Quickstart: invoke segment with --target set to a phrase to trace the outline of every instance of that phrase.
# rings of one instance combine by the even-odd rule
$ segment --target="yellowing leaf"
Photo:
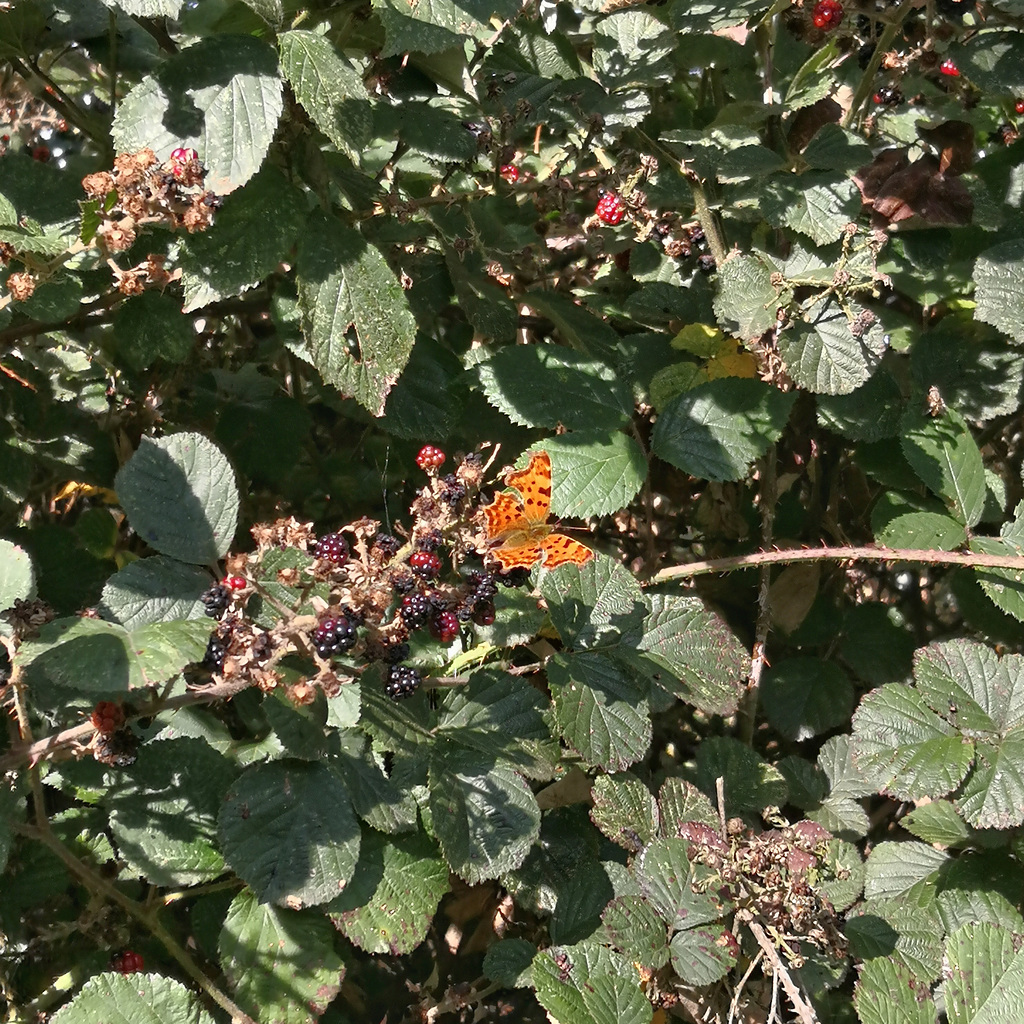
[[[720,349],[725,337],[721,329],[698,323],[686,325],[673,339],[670,345],[674,348],[684,350],[700,357],[709,358],[715,355]]]
[[[712,380],[727,377],[755,378],[757,369],[756,363],[751,353],[744,351],[735,351],[729,352],[723,352],[709,360],[706,366],[707,377]]]

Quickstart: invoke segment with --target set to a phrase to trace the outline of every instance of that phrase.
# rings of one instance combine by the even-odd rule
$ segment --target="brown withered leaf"
[[[944,174],[955,175],[965,173],[973,164],[975,144],[975,132],[973,126],[964,121],[950,120],[930,128],[919,128],[919,135],[939,153],[939,171]]]
[[[861,191],[864,204],[873,207],[873,227],[884,227],[914,220],[924,227],[939,224],[969,224],[973,215],[973,198],[957,177],[941,172],[939,158],[928,154],[907,165],[905,154],[900,151],[888,150],[879,155],[873,163],[859,170],[854,179]]]

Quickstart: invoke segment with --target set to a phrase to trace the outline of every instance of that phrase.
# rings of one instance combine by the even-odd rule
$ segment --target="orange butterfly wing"
[[[581,566],[593,556],[593,552],[583,544],[563,534],[552,533],[547,521],[550,512],[551,490],[551,462],[547,452],[541,451],[533,454],[526,469],[509,473],[505,479],[506,484],[521,493],[521,502],[508,494],[498,494],[492,503],[484,508],[488,539],[499,543],[491,554],[506,572],[514,568],[532,568],[542,562],[549,569],[568,562]]]

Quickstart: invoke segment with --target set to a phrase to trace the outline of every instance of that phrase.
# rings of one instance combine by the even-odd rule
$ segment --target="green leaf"
[[[911,833],[926,843],[941,847],[948,847],[965,841],[969,835],[966,825],[949,800],[935,800],[927,804],[917,807],[902,819],[902,825]]]
[[[859,134],[831,122],[825,124],[814,136],[800,155],[811,167],[839,171],[853,171],[869,163],[872,158],[872,151]],[[820,50],[808,61],[808,65],[817,57],[823,56],[831,47],[827,46]]]
[[[979,569],[975,569],[975,574],[984,592],[997,607],[1024,622],[1024,571],[1008,569]],[[999,539],[975,536],[971,541],[971,550],[988,554],[1018,556],[1024,555],[1024,501],[1014,509],[1012,520],[1004,521],[1001,527]]]
[[[854,696],[853,687],[845,672],[834,662],[807,657],[794,657],[780,662],[767,673],[762,683],[763,707],[770,722],[783,736],[799,742],[843,725],[848,719],[853,709]]]
[[[448,867],[438,854],[437,845],[423,833],[390,837],[371,831],[364,838],[354,876],[346,891],[325,908],[336,927],[357,947],[369,953],[399,955],[409,953],[423,941],[442,897],[449,889]]]
[[[233,540],[237,522],[239,498],[231,466],[220,450],[202,435],[195,433],[182,433],[154,440],[143,436],[137,450],[116,475],[115,486],[122,505],[135,531],[154,550],[182,561],[199,564],[213,564],[227,552]]]
[[[580,865],[564,885],[559,888],[556,904],[549,925],[549,930],[552,942],[562,944],[580,941],[594,934],[600,926],[602,912],[614,895],[612,883],[602,869],[595,870],[589,865]]]
[[[183,0],[117,0],[117,6],[126,13],[134,17],[164,17],[177,18],[181,8]]]
[[[641,448],[633,438],[618,432],[583,431],[546,438],[542,446],[551,456],[553,471],[552,511],[558,516],[590,517],[610,514],[626,506],[635,498],[646,476],[647,464]]]
[[[537,947],[532,943],[524,939],[513,938],[499,940],[490,945],[485,955],[483,967],[485,976],[506,987],[525,987],[531,984],[531,963],[537,953]]]
[[[722,329],[728,333],[737,335],[745,341],[752,341],[776,326],[776,310],[780,301],[778,292],[771,282],[771,273],[761,260],[752,256],[741,256],[727,261],[718,269],[718,283],[720,290],[714,302],[714,310]]]
[[[599,775],[595,781],[592,794],[594,803],[591,813],[592,820],[604,835],[622,847],[634,852],[655,837],[659,828],[659,817],[658,806],[652,793],[640,779],[629,773],[607,775]]]
[[[132,153],[147,146],[165,160],[176,146],[194,146],[207,170],[205,186],[221,196],[246,183],[259,169],[272,141],[283,106],[282,85],[275,51],[266,43],[252,36],[217,34],[200,41],[164,61],[154,75],[143,78],[120,102],[111,132],[119,153]]]
[[[323,765],[298,760],[281,760],[249,767],[228,792],[220,812],[219,825],[224,857],[232,868],[253,889],[259,902],[284,902],[287,898],[289,906],[324,903],[336,896],[351,881],[359,854],[360,832],[347,791],[334,774]]]
[[[964,779],[973,759],[974,747],[928,706],[920,693],[902,684],[888,684],[866,695],[855,714],[853,738],[858,766],[878,783],[882,791],[907,800],[919,800],[925,797],[938,797],[950,792]]]
[[[634,575],[616,562],[599,555],[580,568],[568,564],[543,574],[539,589],[547,602],[553,625],[568,648],[580,650],[612,646],[622,639],[628,643],[638,639],[640,629],[648,610],[647,601]]]
[[[894,898],[907,897],[916,886],[925,881],[934,886],[940,869],[949,861],[949,856],[922,843],[885,841],[873,848],[867,860],[864,887],[865,899]]]
[[[669,959],[668,939],[666,925],[648,901],[640,895],[624,895],[616,898],[609,903],[602,916],[602,928],[599,937],[601,941],[610,945],[641,965],[655,970],[665,965]]]
[[[408,360],[415,338],[415,323],[404,292],[379,251],[367,243],[358,232],[318,212],[311,217],[300,247],[298,261],[299,299],[303,317],[303,329],[309,344],[312,360],[326,382],[338,388],[344,396],[354,397],[375,416],[382,416],[387,395]]]
[[[113,695],[137,688],[158,685],[173,677],[187,665],[201,660],[213,624],[208,621],[178,621],[144,625],[130,632],[120,625],[97,619],[74,617],[56,620],[41,627],[36,638],[25,642],[18,651],[17,660],[32,679],[44,678],[56,686],[98,695]]]
[[[204,615],[204,608],[199,596],[213,584],[209,573],[195,566],[159,555],[133,561],[111,576],[104,586],[100,609],[104,617],[119,623],[130,631],[151,623],[190,619],[198,619]]]
[[[695,892],[696,870],[687,857],[687,843],[684,839],[657,839],[645,848],[635,862],[635,873],[643,893],[672,931],[690,929],[715,921],[726,913],[728,908],[710,892]]]
[[[646,622],[640,649],[670,673],[676,681],[659,678],[660,685],[705,713],[727,715],[735,711],[745,676],[749,658],[740,641],[717,614],[708,610],[700,599],[688,595],[654,594],[651,598],[651,613]]]
[[[343,748],[340,755],[339,773],[350,793],[355,810],[371,827],[385,833],[395,833],[416,830],[418,818],[417,805],[412,795],[393,779],[388,777],[374,758],[366,738],[361,736],[356,742]],[[344,703],[356,705],[344,709],[337,707],[349,693],[358,698],[358,690],[352,686],[343,688],[342,694],[332,700],[329,713],[334,712],[334,721],[329,717],[329,723],[343,727],[355,722],[340,722],[344,710],[348,711],[348,717],[357,718],[359,712],[358,703],[351,698]]]
[[[163,1024],[214,1024],[214,1020],[203,1008],[195,995],[179,982],[156,974],[149,974],[128,976],[112,973],[103,973],[90,978],[73,1000],[59,1009],[50,1019],[57,1024],[108,1024],[112,1020],[127,1022],[159,1022]]]
[[[563,739],[577,750],[588,765],[601,767],[608,771],[620,771],[643,758],[649,749],[652,733],[648,705],[645,698],[646,688],[611,659],[599,653],[568,654],[561,652],[548,661],[548,682],[552,692],[555,720]]]
[[[20,547],[0,537],[0,611],[13,607],[15,600],[26,600],[34,594],[36,584],[34,567],[28,554]]]
[[[861,967],[854,991],[854,1005],[861,1024],[937,1024],[938,1018],[935,1005],[927,986],[917,981],[906,966],[898,962],[880,957],[869,961]]]
[[[819,807],[807,815],[808,819],[820,824],[834,834],[857,838],[867,833],[869,825],[867,815],[857,799],[875,793],[875,787],[871,781],[867,780],[853,761],[851,744],[849,736],[838,736],[826,742],[819,753],[817,763],[829,780],[830,788],[829,794]]]
[[[430,761],[430,807],[434,829],[450,868],[471,884],[494,878],[521,865],[540,830],[540,812],[535,797],[521,776],[508,765],[469,750],[456,748],[449,751],[437,750]]]
[[[901,442],[904,455],[924,484],[946,502],[954,516],[968,527],[975,526],[982,516],[985,499],[985,478],[982,456],[966,422],[955,410],[947,409],[936,418],[912,408],[904,416]]]
[[[866,383],[848,395],[819,395],[817,402],[819,423],[849,439],[857,441],[875,441],[897,435],[903,408],[903,400],[899,385],[887,368],[883,367],[872,374]]]
[[[896,549],[927,549],[945,551],[955,550],[966,541],[966,532],[963,524],[949,516],[929,511],[915,511],[891,517],[881,529],[876,529],[875,540],[880,545]]]
[[[670,942],[672,968],[684,983],[697,986],[710,985],[724,978],[737,962],[738,944],[721,924],[679,931]]]
[[[495,18],[500,22],[513,20],[518,12],[518,5],[512,0],[462,0],[457,4],[452,0],[424,0],[420,3],[410,4],[404,0],[372,0],[372,6],[385,29],[386,45],[380,56],[387,57],[414,51],[430,54],[455,47],[461,47],[467,36],[483,39],[495,32],[490,19]]]
[[[669,777],[663,784],[658,795],[662,835],[678,837],[680,825],[690,822],[697,822],[709,825],[716,830],[719,826],[718,815],[707,796],[691,783],[679,778]]]
[[[834,299],[815,306],[806,319],[798,320],[778,334],[779,351],[793,380],[808,391],[829,395],[851,394],[868,380],[887,348],[886,336],[879,320],[872,314],[853,302],[845,312]]]
[[[942,987],[949,1024],[999,1024],[1016,1018],[1024,1001],[1024,952],[1021,948],[1021,936],[989,924],[968,923],[951,936],[946,943],[948,975]]]
[[[150,742],[141,747],[135,764],[104,797],[104,804],[109,808],[111,830],[117,843],[119,856],[155,885],[184,887],[210,881],[224,872],[224,862],[217,845],[217,815],[226,790],[238,775],[237,768],[202,739],[180,738]]]
[[[256,1019],[277,1024],[307,1024],[317,1019],[340,990],[346,967],[333,949],[334,933],[328,920],[313,910],[298,911],[261,903],[250,889],[244,889],[232,902],[219,937],[220,961],[239,1005]]]
[[[1024,344],[1024,264],[1024,239],[1016,239],[1000,243],[986,250],[978,258],[975,264],[973,276],[976,286],[975,295],[976,301],[975,314],[976,318],[993,326],[1011,337],[1016,344]]]
[[[748,811],[760,811],[769,806],[781,807],[786,801],[787,791],[785,780],[781,773],[740,742],[726,737],[716,737],[704,741],[698,749],[696,783],[706,793],[716,793],[716,779],[723,777],[727,811],[732,814]]]
[[[801,66],[794,75],[786,92],[785,101],[786,106],[794,110],[814,104],[825,97],[833,90],[834,78],[830,68],[840,53],[834,39],[829,39],[825,45],[818,48]],[[870,150],[867,159],[860,162],[864,163],[870,160]]]
[[[209,229],[186,235],[180,256],[185,294],[184,313],[192,312],[222,298],[238,295],[261,282],[289,257],[292,248],[302,233],[307,214],[303,196],[276,167],[267,164],[246,185],[228,197]],[[191,320],[179,316],[190,331],[190,345],[196,342]]]
[[[652,438],[652,449],[660,458],[698,478],[713,481],[737,480],[745,476],[751,463],[765,452],[781,435],[796,397],[795,392],[784,393],[760,381],[730,378],[709,381],[673,399],[656,422]]]
[[[850,943],[850,952],[859,959],[891,958],[906,965],[918,981],[927,983],[937,978],[941,970],[942,948],[942,928],[933,893],[930,889],[922,904],[907,898],[869,900],[861,902],[847,920],[846,933]]]
[[[324,36],[312,31],[294,30],[282,33],[278,39],[282,69],[298,100],[316,124],[338,149],[357,163],[371,135],[372,121],[369,98],[359,72],[340,56]]]
[[[141,295],[130,298],[116,310],[113,326],[119,352],[132,368],[139,370],[149,368],[159,359],[177,365],[185,361],[195,345],[196,335],[191,320],[183,316],[180,304],[170,296],[154,291],[146,291]]]
[[[478,367],[484,392],[490,402],[518,425],[554,428],[561,424],[570,429],[612,430],[624,424],[632,413],[633,403],[630,391],[611,366],[559,346],[537,344],[508,346]]]

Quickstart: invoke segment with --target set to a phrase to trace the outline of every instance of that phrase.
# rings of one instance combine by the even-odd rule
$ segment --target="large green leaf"
[[[129,299],[117,310],[114,320],[114,330],[119,353],[134,369],[146,369],[161,360],[178,365],[185,361],[195,345],[196,335],[192,322],[182,315],[180,302],[167,295],[154,291],[148,291]]]
[[[237,522],[239,499],[232,468],[220,450],[202,435],[195,433],[181,433],[155,440],[143,437],[137,450],[116,475],[115,486],[130,523],[142,540],[155,550],[184,562],[212,564],[225,554],[233,541]]]
[[[109,1024],[112,1020],[133,1024],[214,1024],[214,1019],[202,1006],[196,995],[178,981],[155,974],[148,974],[127,976],[113,973],[103,973],[90,978],[73,1000],[59,1009],[50,1019],[57,1024]]]
[[[695,891],[696,871],[687,858],[687,842],[682,839],[657,839],[647,846],[636,861],[635,869],[637,878],[645,897],[655,908],[672,931],[689,929],[718,920],[729,909],[711,892]]]
[[[358,232],[318,212],[310,218],[298,255],[299,300],[311,359],[327,383],[334,385],[346,396],[354,397],[375,416],[382,416],[387,395],[408,361],[415,337],[415,323],[405,294],[380,252],[364,240]]]
[[[714,924],[681,931],[673,936],[670,946],[672,967],[675,972],[685,983],[696,986],[711,985],[725,977],[737,962],[738,945],[722,924]]]
[[[346,968],[333,947],[334,932],[327,918],[313,910],[298,911],[261,903],[250,889],[245,889],[233,900],[219,936],[220,962],[234,990],[236,1002],[255,1019],[266,1024],[310,1024],[317,1020],[340,989]]]
[[[971,922],[965,925],[947,940],[946,949],[949,973],[942,987],[949,1024],[1001,1024],[1019,1016],[1024,997],[1024,952],[1021,948],[1021,935],[989,924]]]
[[[278,40],[283,71],[299,102],[324,134],[343,152],[357,162],[363,148],[369,140],[372,124],[368,95],[359,72],[337,53],[329,41],[322,35],[311,31],[293,30],[282,33]]]
[[[211,575],[199,567],[160,555],[131,562],[110,577],[104,586],[100,608],[103,615],[130,630],[152,623],[179,619],[198,619],[204,615],[204,608],[199,596],[212,585]]]
[[[626,895],[617,897],[609,903],[602,916],[602,927],[599,938],[637,962],[652,969],[663,967],[669,957],[666,925],[649,902],[641,895]]]
[[[290,906],[325,903],[342,891],[352,878],[359,852],[360,832],[346,788],[326,766],[305,761],[281,760],[249,767],[229,791],[220,811],[219,828],[225,860],[253,890],[260,902],[287,902]]]
[[[413,51],[431,53],[462,46],[467,36],[482,38],[494,34],[495,28],[490,19],[496,19],[498,24],[506,20],[511,21],[518,14],[519,6],[514,0],[460,0],[459,4],[451,0],[425,0],[414,4],[404,0],[373,0],[372,6],[384,27],[386,36],[386,45],[380,56],[386,57]]]
[[[268,44],[252,36],[215,34],[190,46],[163,62],[154,75],[146,77],[120,102],[111,132],[119,152],[126,153],[148,147],[165,160],[176,146],[194,146],[207,170],[206,187],[223,195],[244,184],[257,172],[270,146],[284,104],[276,53]]]
[[[796,397],[795,392],[784,393],[760,381],[735,378],[727,378],[706,382],[678,396],[670,402],[656,422],[652,438],[652,449],[660,458],[696,477],[712,481],[737,480],[745,476],[752,462],[764,453],[781,435]]]
[[[633,500],[643,484],[647,471],[647,464],[642,450],[634,438],[620,432],[588,431],[556,435],[545,440],[543,446],[551,457],[553,470],[552,509],[555,515],[581,517],[608,515],[626,506]]]
[[[602,833],[614,842],[634,852],[652,839],[658,833],[659,825],[658,805],[648,787],[637,777],[628,773],[600,775],[595,781],[592,795],[594,803],[591,813],[592,819]]]
[[[1018,344],[1024,344],[1024,239],[1015,239],[997,244],[983,252],[976,262],[973,275],[976,285],[976,298],[975,317],[996,327],[1007,334]]]
[[[737,335],[746,341],[754,340],[776,325],[776,310],[779,304],[779,296],[772,282],[771,272],[759,258],[752,256],[742,256],[728,260],[719,270],[718,281],[720,289],[714,303],[715,313],[723,330]]]
[[[798,657],[784,660],[773,666],[762,682],[762,700],[768,719],[781,734],[792,740],[800,741],[841,726],[846,722],[853,708],[854,696],[852,683],[840,666],[833,662],[807,657]]]
[[[35,573],[31,559],[22,548],[0,537],[0,607],[4,610],[11,608],[16,600],[26,600],[35,592]]]
[[[776,178],[770,187],[761,193],[760,204],[766,220],[777,227],[785,226],[808,235],[817,245],[824,245],[839,238],[846,224],[856,219],[862,201],[853,182],[832,172],[806,172],[800,175]]]
[[[854,1004],[861,1024],[936,1024],[938,1019],[936,1007],[927,987],[916,980],[906,966],[893,960],[880,957],[863,964],[854,990]]]
[[[786,802],[787,788],[785,780],[780,771],[742,743],[730,737],[713,737],[704,741],[698,749],[696,783],[705,793],[715,794],[718,779],[723,778],[727,812],[731,814],[747,811],[760,811],[769,806],[781,806]]]

